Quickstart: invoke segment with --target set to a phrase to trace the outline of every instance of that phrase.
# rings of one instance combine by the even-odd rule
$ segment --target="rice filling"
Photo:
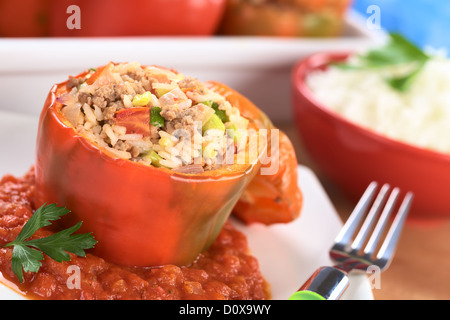
[[[217,168],[230,163],[224,159],[232,158],[244,150],[247,142],[247,132],[249,121],[241,115],[238,108],[232,105],[221,95],[196,78],[188,77],[168,69],[152,66],[143,66],[135,62],[115,64],[111,63],[99,69],[90,69],[84,78],[70,78],[65,85],[69,92],[57,98],[63,105],[61,110],[62,114],[78,133],[118,157],[158,167],[164,167],[186,173],[197,173]]]

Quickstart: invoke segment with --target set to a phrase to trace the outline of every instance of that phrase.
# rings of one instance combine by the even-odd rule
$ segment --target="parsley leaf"
[[[383,68],[387,68],[400,65],[411,65],[412,69],[405,74],[386,77],[386,82],[393,88],[399,91],[404,91],[408,89],[416,75],[417,75],[430,57],[419,48],[401,35],[397,33],[391,33],[389,36],[389,40],[385,45],[378,48],[374,48],[363,54],[357,56],[356,63],[337,63],[333,65],[343,69],[351,70],[374,69],[379,70]]]
[[[395,77],[388,77],[385,79],[390,86],[399,91],[406,91],[409,87],[423,66],[423,64],[417,66],[414,70],[407,74],[403,76]]]
[[[84,257],[86,249],[92,248],[97,242],[93,237],[91,233],[77,234],[73,234],[81,227],[82,221],[69,228],[46,237],[36,239],[28,240],[38,229],[50,225],[52,221],[57,220],[62,216],[70,212],[69,210],[63,207],[58,207],[54,204],[47,205],[45,204],[39,208],[35,212],[23,227],[17,238],[3,247],[13,246],[12,262],[11,263],[13,272],[18,278],[21,283],[23,280],[23,271],[28,272],[38,272],[42,264],[41,262],[44,258],[43,253],[58,262],[66,261],[70,261],[70,256],[68,252]]]
[[[409,41],[401,35],[396,33],[391,33],[389,41],[387,44],[379,48],[375,48],[360,56],[362,64],[368,67],[375,67],[375,68],[416,62],[423,62],[429,59],[429,56],[425,54],[422,50]]]

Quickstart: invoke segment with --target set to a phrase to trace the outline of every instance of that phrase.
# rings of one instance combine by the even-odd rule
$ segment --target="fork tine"
[[[383,260],[386,265],[389,263],[394,252],[404,223],[413,199],[413,192],[408,192],[405,197],[395,218],[390,229],[389,230],[385,240],[377,255],[377,259]]]
[[[390,196],[385,206],[377,224],[376,225],[370,238],[365,248],[364,247],[364,252],[365,256],[372,256],[379,242],[379,240],[391,214],[399,194],[399,189],[395,187],[392,191]]]
[[[338,234],[335,239],[335,243],[334,248],[341,250],[345,250],[346,245],[349,244],[357,228],[367,209],[371,202],[376,190],[377,184],[376,182],[371,182],[367,188],[344,225]]]
[[[382,208],[390,188],[389,184],[384,184],[380,190],[367,216],[356,237],[351,246],[351,249],[356,252],[359,252],[362,248],[368,236],[372,229],[372,227],[376,220]]]

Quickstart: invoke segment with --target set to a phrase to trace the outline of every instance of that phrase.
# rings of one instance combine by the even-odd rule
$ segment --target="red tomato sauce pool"
[[[46,256],[38,273],[24,272],[24,283],[19,283],[11,268],[12,247],[3,248],[4,245],[14,240],[35,209],[33,205],[34,183],[34,172],[32,168],[27,174],[18,178],[8,175],[0,179],[0,271],[3,278],[15,285],[26,296],[31,299],[115,299],[119,300],[130,299],[136,300],[141,299],[228,299],[232,300],[249,299],[266,299],[270,298],[268,285],[263,279],[256,258],[250,255],[245,235],[235,229],[231,224],[227,223],[212,246],[198,257],[190,267],[180,267],[173,265],[151,268],[118,266],[88,252],[85,258],[71,254],[71,261],[59,263]],[[40,229],[35,233],[35,237],[45,237],[53,232],[49,229]]]

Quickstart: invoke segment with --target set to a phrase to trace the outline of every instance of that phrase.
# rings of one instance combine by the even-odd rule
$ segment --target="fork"
[[[413,192],[407,192],[386,235],[385,234],[386,227],[395,208],[400,192],[399,188],[395,187],[390,193],[391,188],[389,184],[384,184],[380,189],[376,197],[378,186],[377,182],[371,182],[346,222],[336,237],[334,243],[329,253],[334,266],[324,266],[317,269],[297,292],[292,295],[288,300],[339,300],[349,285],[348,273],[355,270],[367,271],[370,266],[381,271],[386,269],[392,260],[398,240],[413,199]],[[359,227],[359,232],[355,235]],[[383,242],[379,243],[383,237]]]

